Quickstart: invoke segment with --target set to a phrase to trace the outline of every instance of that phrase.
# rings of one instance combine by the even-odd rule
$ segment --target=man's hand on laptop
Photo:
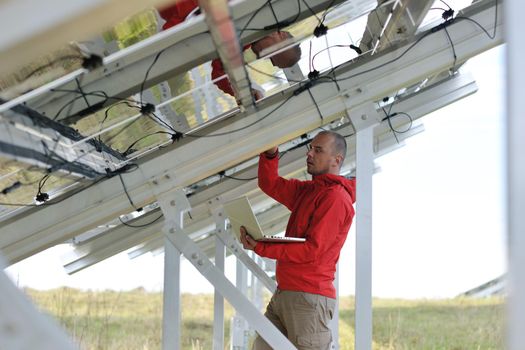
[[[257,241],[252,238],[248,233],[245,227],[241,225],[240,230],[240,239],[244,249],[253,250],[254,250],[256,245],[257,245]]]

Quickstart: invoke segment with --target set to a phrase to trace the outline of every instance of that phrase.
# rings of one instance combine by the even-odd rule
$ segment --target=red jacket
[[[159,15],[167,22],[162,26],[163,30],[170,28],[184,21],[189,14],[196,8],[198,7],[198,0],[182,0],[166,8],[159,10]],[[213,80],[225,74],[223,66],[219,59],[212,60],[212,72],[211,76]],[[226,93],[234,97],[234,92],[228,79],[226,77],[214,83],[216,86]],[[243,48],[246,49],[251,46],[248,45]]]
[[[330,174],[317,175],[310,181],[302,181],[295,179],[288,180],[278,176],[278,157],[268,159],[264,153],[260,155],[258,176],[259,186],[264,192],[287,207],[292,212],[286,230],[286,236],[293,237],[306,237],[306,243],[257,243],[255,251],[258,255],[277,260],[276,271],[276,276],[279,289],[305,292],[323,295],[335,299],[336,294],[333,282],[340,251],[345,241],[354,216],[354,209],[352,205],[355,201],[355,180],[349,180],[341,176]]]

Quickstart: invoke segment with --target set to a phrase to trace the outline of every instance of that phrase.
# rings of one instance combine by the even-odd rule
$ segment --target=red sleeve
[[[258,173],[258,185],[262,191],[280,203],[286,206],[290,211],[293,208],[296,196],[301,186],[301,181],[294,179],[285,179],[278,175],[278,161],[279,163],[278,155],[272,158],[268,158],[265,153],[261,153],[259,158]]]
[[[183,1],[178,1],[174,4],[168,7],[159,10],[160,16],[167,22],[162,26],[163,30],[170,28],[184,21],[190,12],[192,12],[198,5],[198,0],[181,0]]]
[[[342,201],[341,194],[336,191],[330,191],[319,200],[319,205],[315,211],[310,224],[306,232],[306,242],[302,243],[256,243],[255,251],[259,256],[275,259],[281,262],[302,263],[308,263],[319,261],[319,257],[324,255],[328,250],[333,249],[337,242],[342,240],[340,243],[341,247],[348,232],[342,232],[341,229],[345,229],[349,214],[352,215],[344,201]]]
[[[214,80],[224,75],[225,74],[223,66],[220,60],[221,59],[214,59],[212,62],[212,80]],[[234,93],[228,78],[226,75],[224,78],[220,80],[215,82],[215,85],[224,92],[234,97]]]
[[[212,81],[224,75],[225,73],[222,63],[219,58],[212,61]],[[234,92],[232,88],[229,80],[226,75],[224,78],[216,82],[215,81],[215,85],[224,92],[230,95],[235,97]],[[248,45],[244,46],[243,51],[251,47],[249,43]]]

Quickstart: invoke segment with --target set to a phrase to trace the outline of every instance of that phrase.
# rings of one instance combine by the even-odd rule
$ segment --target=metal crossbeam
[[[46,227],[42,221],[42,230],[30,225],[17,232],[26,232],[29,238],[30,230],[34,231],[35,237],[42,237],[45,241],[27,241],[29,245],[12,246],[11,250],[4,242],[2,246],[6,253],[10,253],[9,258],[11,262],[18,261],[31,251],[40,251],[45,249],[51,234],[56,235],[59,242],[77,235],[97,225],[104,224],[119,215],[117,206],[122,206],[120,214],[124,214],[128,206],[127,199],[113,202],[105,200],[97,205],[100,211],[82,206],[82,212],[68,220],[64,219],[59,223],[53,225],[50,219],[51,225]],[[474,92],[476,88],[475,84],[469,76],[458,75],[435,86],[424,89],[414,96],[398,101],[394,110],[407,111],[415,119],[424,115]],[[207,189],[190,197],[190,201],[192,205],[192,215],[196,220],[207,213],[206,200],[213,198],[219,194],[224,193],[223,198],[235,198],[248,192],[256,190],[257,186],[255,180],[240,184],[234,180],[229,180]],[[304,165],[304,152],[301,148],[287,154],[282,161],[281,170],[283,174],[290,174]],[[375,135],[378,144],[393,138],[385,122]],[[86,216],[91,210],[98,215],[105,213],[111,214],[108,220],[102,221],[95,215]],[[348,161],[352,162],[354,154],[352,136],[349,140]],[[26,215],[26,220],[31,220],[32,215],[42,220],[38,211],[33,211]],[[114,229],[126,236],[125,232],[136,231],[125,228]],[[255,169],[247,170],[245,175],[239,175],[249,177],[256,173]],[[131,223],[137,225],[149,222],[144,219]],[[9,232],[6,227],[1,227],[0,232]],[[352,133],[351,129],[343,132],[347,134]],[[19,221],[19,224],[25,224],[29,221]],[[135,202],[136,200],[135,193],[131,193]],[[376,151],[381,153],[381,147]],[[398,136],[407,136],[405,133]],[[0,243],[3,238],[0,234]]]
[[[236,97],[244,107],[254,104],[254,100],[251,93],[250,81],[246,70],[241,47],[238,40],[235,27],[230,15],[227,0],[218,0],[213,1],[207,0],[200,0],[199,4],[205,13],[205,18],[209,28],[211,36],[220,59],[222,63]]]

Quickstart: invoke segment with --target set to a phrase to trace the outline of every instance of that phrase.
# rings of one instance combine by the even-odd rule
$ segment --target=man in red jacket
[[[168,7],[159,10],[159,15],[167,22],[161,27],[165,30],[174,26],[184,21],[189,15],[199,11],[198,6],[198,0],[181,0]],[[244,50],[251,48],[258,58],[262,50],[292,37],[290,33],[283,31],[279,31],[271,33],[265,37],[251,44],[244,47]],[[298,45],[272,56],[270,59],[273,65],[280,68],[285,68],[290,67],[299,61],[301,54],[301,49]],[[218,59],[212,60],[212,79],[215,80],[225,74],[221,61]],[[223,91],[233,96],[235,95],[228,79],[226,77],[214,83]]]
[[[241,241],[245,249],[254,250],[259,256],[276,259],[276,275],[278,287],[267,307],[265,315],[298,349],[329,349],[332,338],[329,323],[333,316],[336,303],[336,293],[333,283],[337,261],[354,216],[355,188],[355,181],[338,175],[346,153],[346,141],[341,135],[330,131],[323,131],[312,140],[307,155],[307,172],[312,175],[312,181],[302,181],[295,179],[284,179],[278,175],[278,148],[274,147],[260,155],[258,176],[259,186],[264,192],[287,207],[291,212],[286,231],[286,236],[307,238],[304,243],[267,243],[255,241],[244,228],[241,228]],[[272,349],[259,335],[254,344],[255,350]]]

